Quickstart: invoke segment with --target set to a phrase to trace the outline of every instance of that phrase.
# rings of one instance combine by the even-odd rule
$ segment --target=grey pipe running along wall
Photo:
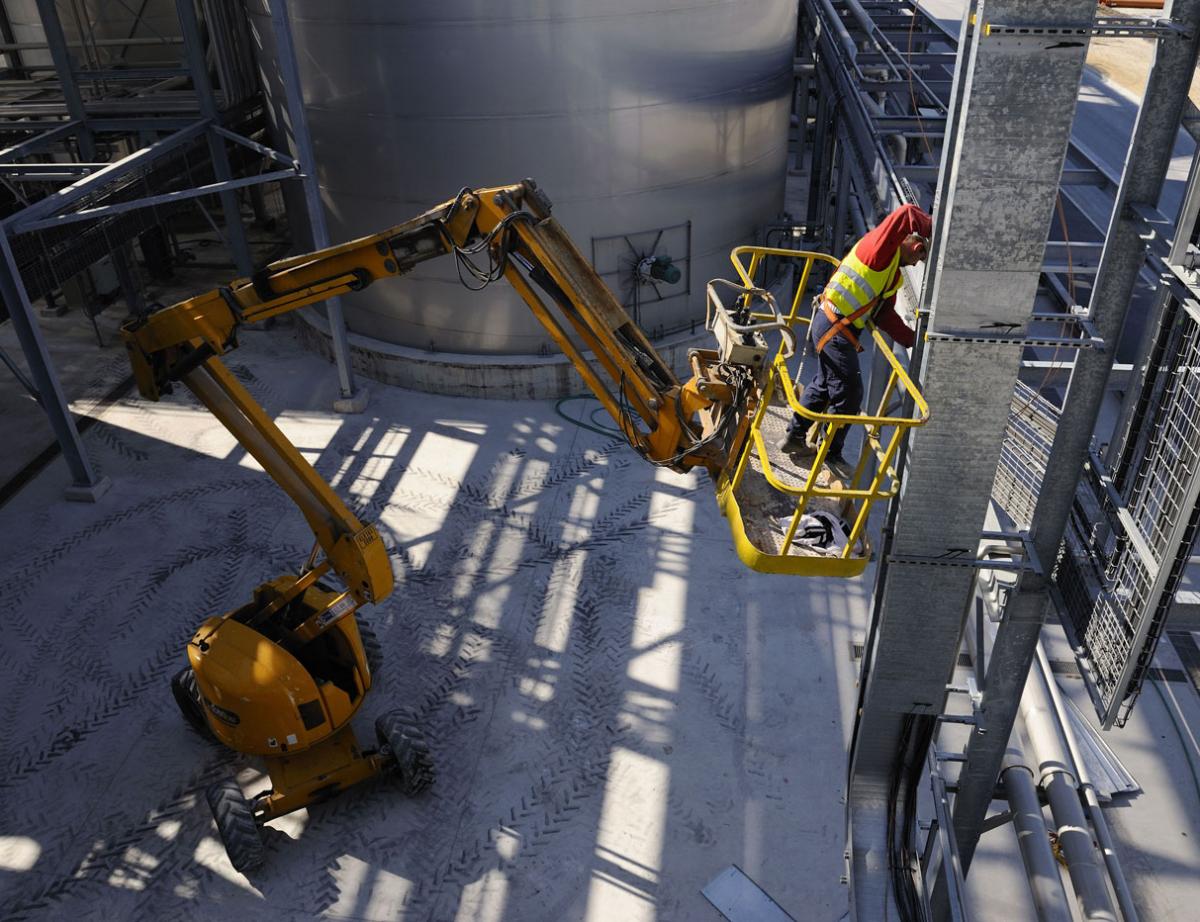
[[[455,195],[460,187],[502,184],[533,176],[554,202],[556,215],[624,304],[632,308],[634,254],[669,254],[685,273],[683,282],[639,289],[638,320],[651,336],[703,324],[705,282],[732,274],[728,250],[753,240],[757,228],[777,218],[783,206],[797,12],[795,0],[739,0],[718,4],[688,0],[501,0],[486,4],[464,0],[411,0],[406,3],[289,1],[300,75],[331,239],[336,242],[395,224]],[[476,294],[462,289],[451,258],[430,263],[399,283],[374,286],[344,302],[351,331],[401,345],[447,352],[530,354],[558,351],[521,301],[502,283]],[[287,133],[264,0],[246,0],[262,75],[281,148]]]

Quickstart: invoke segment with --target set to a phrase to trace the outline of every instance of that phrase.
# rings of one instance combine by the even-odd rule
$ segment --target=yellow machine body
[[[313,585],[290,604],[315,612],[333,612],[332,624],[316,638],[294,652],[238,620],[238,615],[256,607],[252,605],[203,622],[187,647],[210,729],[219,740],[237,751],[264,756],[296,754],[317,744],[345,725],[360,706],[372,683],[353,612],[355,607],[345,594]],[[263,585],[255,595],[291,588],[297,577],[285,576]]]

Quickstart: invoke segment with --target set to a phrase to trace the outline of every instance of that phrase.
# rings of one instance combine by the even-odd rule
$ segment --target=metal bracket
[[[1155,556],[1137,523],[1133,518],[1124,499],[1117,490],[1103,460],[1093,446],[1089,450],[1088,462],[1096,490],[1103,490],[1104,496],[1096,498],[1106,500],[1116,517],[1116,525],[1125,537],[1129,539],[1130,545],[1152,578],[1156,578],[1162,564]]]
[[[983,32],[988,37],[1005,37],[1063,39],[1090,37],[1164,37],[1175,36],[1190,38],[1190,32],[1179,23],[1169,19],[1097,17],[1090,26],[1043,26],[991,23],[986,23]]]
[[[1013,812],[1010,810],[1006,810],[988,817],[984,822],[981,829],[981,833],[985,833],[990,830],[998,828],[1010,822],[1013,818]]]
[[[972,715],[938,715],[938,720],[945,722],[971,724],[978,726],[981,721],[983,695],[973,675],[968,677],[965,685],[947,684],[945,687],[948,694],[966,694],[971,704]],[[986,732],[982,729],[977,732]]]
[[[1084,338],[1065,336],[1036,337],[1021,333],[1010,335],[998,335],[990,333],[957,332],[953,333],[926,331],[926,340],[965,343],[979,343],[1064,348],[1093,349],[1102,352],[1106,351],[1105,340],[1099,336],[1087,313],[1073,311],[1068,314],[1049,312],[1033,312],[1029,318],[1029,322],[1075,322]],[[996,328],[1008,328],[998,324]]]
[[[887,556],[887,561],[892,564],[998,570],[1021,573],[1029,572],[1039,576],[1043,576],[1043,570],[1028,532],[983,531],[980,536],[984,541],[995,540],[1007,542],[1021,541],[1021,556],[998,559],[987,557],[988,553],[999,552],[1015,553],[1015,549],[1005,544],[984,548],[982,557],[973,555],[970,548],[947,548],[942,554],[934,556],[895,554]]]
[[[941,714],[937,716],[937,720],[942,723],[960,724],[967,725],[976,725],[978,721],[974,714],[967,715]]]
[[[934,757],[939,763],[966,763],[968,758],[966,753],[959,752],[959,753],[940,750],[935,750]]]

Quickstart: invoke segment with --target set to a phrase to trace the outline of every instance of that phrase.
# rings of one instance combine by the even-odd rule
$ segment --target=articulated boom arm
[[[673,374],[550,213],[550,203],[531,180],[515,185],[478,190],[463,189],[456,198],[388,231],[315,252],[274,262],[252,276],[126,323],[123,333],[140,393],[153,400],[181,380],[235,436],[300,507],[327,559],[359,601],[379,601],[392,591],[392,579],[387,557],[373,525],[364,527],[217,358],[237,346],[237,328],[404,274],[427,259],[449,254],[456,258],[461,276],[481,287],[503,277],[515,288],[619,426],[631,445],[651,462],[683,471],[700,465],[717,475],[745,436],[751,388],[749,375],[717,361],[716,353],[697,351],[692,356],[693,377],[684,385]]]

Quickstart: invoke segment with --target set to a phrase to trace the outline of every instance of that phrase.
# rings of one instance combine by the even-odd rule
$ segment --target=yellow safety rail
[[[800,405],[782,346],[776,352],[751,425],[751,435],[718,484],[718,501],[723,513],[729,518],[739,559],[752,568],[764,572],[822,576],[854,577],[862,573],[870,557],[866,528],[874,502],[889,499],[898,491],[898,476],[894,466],[899,445],[909,429],[925,424],[931,414],[925,399],[874,324],[868,321],[869,329],[891,371],[875,413],[846,415],[813,412]],[[773,403],[778,408],[783,404],[821,428],[822,440],[805,481],[799,486],[784,483],[771,462],[761,428]],[[762,548],[748,536],[738,494],[747,475],[764,477],[770,488],[794,501],[794,510],[778,547]],[[802,309],[814,264],[820,260],[835,266],[840,261],[823,253],[745,245],[734,249],[730,255],[743,284],[750,290],[766,256],[803,262],[799,283],[785,319],[789,326],[811,323],[810,312]],[[819,556],[795,546],[795,536],[803,516],[815,497],[833,502],[851,529],[841,556]],[[842,426],[864,426],[864,449],[849,481],[832,481],[824,486],[817,483],[833,436]],[[915,416],[888,415],[891,404],[901,391],[912,397]],[[751,322],[777,320],[775,314],[751,313]]]

